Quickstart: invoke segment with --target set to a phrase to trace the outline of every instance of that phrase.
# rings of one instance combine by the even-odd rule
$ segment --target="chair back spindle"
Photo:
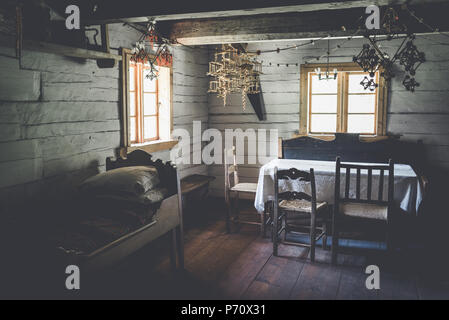
[[[384,177],[384,170],[380,170],[379,180],[378,197],[379,200],[383,199],[383,191],[384,183],[383,185]]]
[[[336,160],[335,187],[335,200],[350,202],[371,203],[382,204],[387,205],[393,198],[394,190],[394,163],[390,159],[388,164],[380,164],[376,165],[362,164],[342,163],[339,156]],[[378,195],[377,199],[373,199],[372,195],[373,185],[373,170],[379,170],[379,176]],[[361,194],[361,180],[362,172],[367,172],[367,187],[366,198],[363,198]],[[345,170],[345,177],[344,196],[342,199],[340,192],[340,177],[342,168]],[[356,181],[355,182],[355,197],[351,197],[350,189],[351,187],[351,174],[355,172]],[[383,199],[385,186],[384,181],[385,171],[388,171],[388,192],[386,201]]]
[[[235,150],[235,146],[231,147],[233,148],[228,149],[224,148],[224,157],[225,179],[225,187],[229,186],[230,188],[235,185],[239,183],[238,169],[237,167]],[[232,164],[228,164],[229,158],[233,159],[232,160]],[[231,180],[230,178],[231,174],[233,176],[233,180],[231,185]]]
[[[350,168],[346,168],[346,174],[345,191],[345,199],[349,199],[350,180]]]
[[[371,200],[372,194],[372,169],[368,169],[367,187],[367,200]]]
[[[360,185],[361,173],[361,169],[359,168],[357,169],[356,186],[356,199],[360,199]]]

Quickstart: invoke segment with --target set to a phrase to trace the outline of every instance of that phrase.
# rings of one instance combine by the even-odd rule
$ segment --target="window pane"
[[[337,95],[312,95],[311,99],[312,113],[336,113],[337,111]]]
[[[374,135],[374,124],[375,116],[373,115],[348,115],[348,119],[347,132],[350,133],[373,133]]]
[[[135,102],[136,104],[135,97],[135,92],[130,92],[130,114],[131,116],[135,116],[136,107]]]
[[[149,139],[157,137],[157,124],[156,119],[158,119],[154,116],[150,117],[145,117],[144,120],[144,139]]]
[[[363,86],[359,83],[365,78],[363,77],[368,76],[368,79],[371,79],[368,73],[364,73],[362,74],[349,74],[348,81],[348,92],[351,93],[368,93],[372,92],[368,89],[364,90]]]
[[[156,94],[152,93],[144,93],[144,115],[155,115],[156,113]]]
[[[328,115],[312,114],[311,117],[311,126],[310,131],[313,132],[317,133],[324,132],[336,132],[336,122],[337,116],[335,115]]]
[[[348,112],[351,113],[375,113],[375,102],[376,96],[377,95],[374,94],[370,95],[348,95]]]
[[[134,67],[130,67],[129,70],[129,79],[130,91],[134,91],[135,89],[135,81],[134,74],[135,70],[134,72]]]
[[[337,93],[337,83],[338,83],[337,79],[333,80],[334,79],[328,80],[319,80],[317,75],[312,75],[311,78],[312,93]]]
[[[134,117],[130,117],[129,120],[129,126],[130,140],[132,141],[136,141],[136,118]]]
[[[143,71],[144,75],[143,77],[144,91],[147,92],[155,92],[156,90],[156,83],[157,79],[155,78],[151,80],[145,76],[151,72],[149,70],[145,70]]]

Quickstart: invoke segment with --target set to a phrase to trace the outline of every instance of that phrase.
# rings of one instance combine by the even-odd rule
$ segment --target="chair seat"
[[[340,203],[340,213],[347,216],[354,217],[372,219],[378,220],[382,220],[387,221],[387,216],[388,208],[386,205],[382,205],[369,203]]]
[[[239,183],[235,185],[229,190],[234,191],[241,192],[256,193],[257,189],[257,183]]]
[[[279,202],[279,207],[283,209],[294,211],[304,212],[311,213],[311,209],[312,209],[310,201],[294,199],[295,200],[283,200]],[[327,205],[327,203],[325,202],[317,202],[316,207],[317,205],[317,211]]]

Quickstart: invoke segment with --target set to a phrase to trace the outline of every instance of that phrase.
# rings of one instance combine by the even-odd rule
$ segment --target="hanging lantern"
[[[148,64],[150,68],[145,77],[151,80],[157,78],[158,74],[157,66],[172,66],[173,58],[169,48],[169,41],[157,35],[154,23],[149,23],[147,29],[147,30],[135,44],[131,52],[132,54],[130,60],[139,63]],[[155,47],[157,47],[156,52],[154,52]],[[149,46],[146,45],[148,41]]]
[[[338,74],[337,70],[335,67],[332,72],[332,74],[329,69],[330,49],[330,40],[328,40],[327,60],[326,69],[327,70],[322,73],[321,70],[321,68],[316,68],[314,72],[318,74],[318,79],[321,80],[334,80],[337,78]]]

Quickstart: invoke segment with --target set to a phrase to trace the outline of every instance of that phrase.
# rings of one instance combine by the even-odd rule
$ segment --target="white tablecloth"
[[[308,171],[312,168],[314,168],[318,201],[325,201],[331,205],[334,201],[335,167],[335,161],[296,160],[290,159],[274,159],[260,168],[258,181],[258,185],[255,200],[255,207],[258,212],[263,212],[264,208],[265,202],[274,198],[274,168],[283,169],[296,168],[300,170]],[[417,175],[409,165],[395,164],[394,193],[394,201],[399,207],[408,213],[416,215],[420,204],[422,200],[422,190]],[[288,191],[304,191],[310,195],[310,184],[305,184],[297,181],[279,180],[279,192]],[[380,170],[373,170],[372,175],[372,199],[378,199],[379,174]],[[367,199],[367,170],[361,170],[360,194],[362,199]],[[354,170],[352,170],[350,184],[350,197],[354,197],[356,185],[356,175]],[[385,170],[383,199],[386,199],[388,192],[388,172]],[[345,168],[341,172],[341,185],[340,189],[343,195],[344,190],[345,174]]]

